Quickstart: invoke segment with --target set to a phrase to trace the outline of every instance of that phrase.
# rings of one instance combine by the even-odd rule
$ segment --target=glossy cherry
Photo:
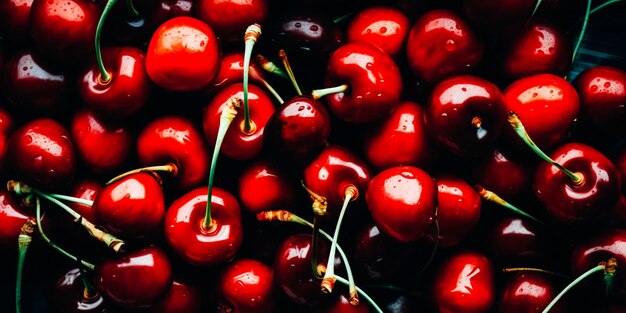
[[[240,40],[243,36],[247,27],[252,24],[257,23],[262,24],[267,17],[268,11],[268,0],[229,0],[225,1],[217,0],[198,0],[196,4],[196,14],[198,18],[210,25],[221,39],[227,41],[235,41]]]
[[[365,155],[368,161],[377,169],[381,170],[400,165],[411,165],[419,167],[424,167],[430,163],[434,157],[435,150],[429,138],[424,125],[423,112],[424,110],[422,106],[416,103],[408,101],[403,101],[398,106],[389,116],[382,121],[380,125],[374,127],[367,135],[365,139]]]
[[[161,229],[165,210],[164,196],[159,180],[151,173],[136,173],[124,177],[104,187],[97,195],[93,203],[93,207],[97,224],[103,227],[113,234],[125,239],[144,240],[154,235]]]
[[[490,249],[492,256],[499,264],[503,264],[507,266],[528,266],[536,264],[540,264],[541,260],[544,256],[549,255],[549,238],[547,234],[531,221],[517,217],[509,217],[498,221],[493,227],[490,234]]]
[[[322,313],[366,313],[370,312],[368,305],[362,303],[355,306],[355,305],[350,304],[349,299],[345,295],[341,294],[338,298],[335,303],[330,306],[330,307],[323,310]]]
[[[0,2],[0,29],[4,35],[5,35],[13,41],[22,42],[27,41],[29,37],[30,10],[32,6],[33,0],[10,0]]]
[[[131,156],[132,136],[127,127],[121,127],[105,121],[95,115],[94,112],[87,110],[79,110],[74,116],[71,126],[72,139],[78,156],[84,162],[88,169],[96,173],[111,172],[120,169]]]
[[[490,260],[485,256],[476,252],[462,252],[454,255],[445,261],[439,269],[433,280],[432,290],[434,303],[439,312],[443,313],[462,312],[471,313],[488,312],[492,306],[495,298],[494,268]]]
[[[378,6],[366,8],[360,11],[352,20],[347,30],[347,42],[357,42],[368,43],[377,46],[392,56],[397,56],[404,45],[406,37],[409,31],[410,23],[406,15],[401,11],[391,7]]]
[[[501,92],[493,83],[474,76],[459,76],[441,81],[432,92],[427,106],[424,111],[424,123],[432,138],[449,150],[461,156],[475,156],[491,152],[498,138],[505,123],[506,113]]]
[[[422,15],[414,24],[409,34],[406,49],[406,53],[409,65],[419,80],[423,81],[429,84],[434,84],[441,80],[452,76],[469,72],[475,67],[482,57],[484,48],[482,43],[462,18],[453,12],[445,10],[432,10]]]
[[[7,148],[7,158],[14,171],[28,181],[39,186],[58,189],[69,184],[72,180],[76,171],[76,160],[74,148],[67,130],[59,123],[51,119],[36,119],[24,124],[11,135]]]
[[[239,180],[239,198],[243,208],[250,212],[256,213],[267,210],[282,209],[290,209],[296,202],[294,183],[288,178],[280,167],[272,161],[264,160],[260,160],[249,165],[241,174]]]
[[[213,265],[223,263],[233,258],[243,242],[243,228],[241,218],[241,212],[238,202],[229,192],[213,186],[211,213],[213,221],[211,230],[203,228],[208,193],[206,187],[201,187],[193,190],[177,199],[169,206],[165,219],[165,237],[171,248],[184,260],[192,265],[201,266]]]
[[[243,78],[244,58],[244,53],[240,52],[232,52],[221,57],[219,70],[212,82],[207,88],[207,92],[209,95],[231,84],[242,82]],[[249,77],[250,81],[260,83],[256,78],[261,76],[261,72],[256,63],[250,63],[250,72]]]
[[[56,283],[53,293],[54,312],[60,312],[77,313],[81,312],[92,313],[104,313],[108,311],[105,300],[96,291],[94,295],[89,295],[85,294],[85,287],[83,279],[84,272],[77,268],[72,268],[61,276]],[[86,280],[91,281],[90,277]]]
[[[258,261],[250,259],[239,259],[228,265],[228,267],[222,272],[219,285],[220,295],[219,312],[248,313],[268,313],[275,312],[274,296],[273,293],[274,285],[272,271],[270,267]]]
[[[149,99],[151,85],[150,80],[146,72],[146,65],[144,53],[139,49],[131,47],[107,47],[102,50],[102,56],[103,62],[111,78],[104,82],[99,69],[95,62],[88,67],[84,73],[80,85],[80,92],[83,102],[102,118],[115,119],[126,118],[141,109]]]
[[[204,182],[208,174],[208,167],[209,153],[208,148],[200,131],[197,130],[195,124],[186,118],[177,116],[163,116],[154,120],[145,126],[138,137],[137,142],[137,151],[140,163],[145,166],[162,165],[168,163],[174,163],[177,168],[177,173],[175,179],[176,188],[183,190],[196,187]]]
[[[105,297],[120,306],[128,308],[136,308],[149,307],[159,300],[168,290],[172,283],[172,267],[167,255],[162,249],[155,246],[151,246],[102,262],[95,272],[95,279],[96,285]]]
[[[83,179],[75,182],[69,191],[68,195],[74,197],[87,200],[94,201],[97,195],[101,192],[104,187],[104,185],[98,181],[89,179]],[[77,212],[86,219],[93,222],[95,219],[94,207],[79,203],[73,202],[68,204],[73,210]]]
[[[366,199],[369,210],[376,224],[382,231],[396,240],[403,242],[412,242],[427,235],[434,217],[437,200],[437,188],[431,176],[416,167],[406,166],[398,166],[382,171],[371,180],[367,188]]]
[[[5,246],[9,246],[13,247],[18,241],[18,237],[22,227],[29,218],[33,218],[34,214],[31,212],[27,212],[21,205],[18,199],[15,199],[12,194],[5,190],[0,190],[0,226],[0,247]]]
[[[560,287],[554,283],[550,277],[546,277],[548,274],[533,272],[518,272],[506,280],[498,302],[498,312],[507,313],[513,313],[542,312],[558,293]],[[562,313],[566,312],[563,303],[559,303],[549,312],[558,313]]]
[[[201,290],[197,287],[191,284],[178,280],[175,277],[170,288],[164,296],[163,296],[151,307],[149,312],[154,313],[174,313],[178,312],[195,313],[201,312],[202,308],[202,302],[203,296]]]
[[[146,70],[151,80],[162,88],[175,91],[185,91],[198,90],[208,85],[218,71],[220,55],[217,39],[212,29],[202,21],[191,17],[181,16],[169,20],[164,23],[155,31],[149,44],[146,56]]]
[[[14,123],[13,119],[9,113],[2,108],[0,108],[0,173],[4,172],[6,167],[5,160],[7,152],[6,147],[7,144],[14,127]]]
[[[365,123],[380,119],[389,114],[399,103],[403,83],[400,74],[399,68],[391,57],[379,48],[368,44],[360,43],[348,43],[335,50],[328,61],[325,86],[332,87],[344,84],[347,86],[347,91],[331,94],[325,98],[331,112],[342,120],[352,123]]]
[[[468,0],[463,2],[463,9],[468,19],[477,29],[488,34],[495,35],[501,35],[515,32],[521,29],[530,18],[537,2],[533,0],[510,0],[494,2],[487,0]]]
[[[496,148],[490,156],[482,158],[471,166],[471,170],[473,181],[492,191],[505,199],[512,199],[519,198],[531,190],[531,180],[533,169],[530,165],[511,157],[506,153]]]

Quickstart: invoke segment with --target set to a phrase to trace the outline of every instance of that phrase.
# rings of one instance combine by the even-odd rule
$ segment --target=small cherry
[[[149,310],[150,313],[175,313],[179,312],[192,313],[197,313],[202,312],[202,302],[203,296],[200,289],[193,285],[176,279],[175,277],[167,293],[159,299]]]
[[[53,300],[55,312],[61,312],[76,313],[80,312],[99,313],[104,313],[108,311],[105,301],[97,291],[90,281],[91,280],[84,269],[74,268],[68,271],[61,276],[56,283],[53,294]]]
[[[214,29],[216,34],[224,41],[238,41],[244,33],[248,25],[255,23],[262,23],[267,18],[269,11],[267,0],[251,0],[247,1],[235,0],[229,0],[225,1],[217,0],[199,0],[196,4],[196,14],[198,18],[206,23]]]
[[[360,11],[352,20],[347,30],[347,42],[359,42],[372,44],[379,47],[391,56],[397,56],[404,45],[410,26],[409,20],[403,12],[395,8],[382,6],[370,7]]]
[[[255,213],[268,210],[284,208],[288,208],[292,206],[296,203],[295,192],[292,182],[285,175],[279,166],[272,161],[264,160],[259,160],[249,165],[241,174],[239,180],[239,198],[243,208],[250,212]]]
[[[531,180],[533,169],[530,165],[513,158],[507,153],[497,147],[490,156],[479,159],[476,163],[471,166],[471,175],[474,181],[479,184],[501,196],[507,199],[518,199],[531,190]]]
[[[228,265],[228,267],[222,272],[219,285],[220,294],[219,307],[218,312],[249,313],[268,313],[275,312],[275,306],[273,292],[274,285],[272,271],[270,267],[258,261],[250,259],[239,259]]]
[[[557,285],[548,277],[543,273],[528,271],[520,271],[505,281],[498,303],[498,312],[507,313],[514,313],[541,312],[551,301],[557,294]],[[555,313],[562,313],[567,312],[562,304],[553,308],[550,312]]]

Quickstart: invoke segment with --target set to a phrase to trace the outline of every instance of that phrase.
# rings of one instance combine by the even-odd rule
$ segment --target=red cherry
[[[368,43],[377,46],[392,56],[397,56],[403,47],[407,35],[410,27],[409,20],[402,11],[389,7],[378,6],[367,8],[359,12],[353,19],[347,29],[347,36],[348,42],[357,42]]]
[[[35,215],[30,212],[26,212],[20,205],[17,199],[14,198],[8,191],[0,190],[0,247],[7,246],[14,246],[18,241],[18,237],[22,227],[28,219]]]
[[[434,139],[449,150],[461,156],[474,156],[490,152],[493,148],[505,123],[506,113],[501,92],[498,87],[486,80],[472,76],[458,76],[440,82],[433,90],[428,103],[424,111],[424,125]]]
[[[97,195],[92,205],[97,223],[115,235],[127,239],[133,239],[142,240],[156,234],[157,230],[161,228],[165,210],[164,197],[160,183],[151,173],[136,173],[124,177],[104,187]]]
[[[160,298],[150,310],[151,313],[175,313],[179,312],[192,313],[197,313],[201,312],[201,308],[202,296],[200,290],[196,287],[190,284],[174,279],[171,286],[165,295]]]
[[[179,16],[191,16],[195,9],[195,5],[196,1],[190,0],[160,0],[154,7],[148,19],[149,29],[155,29],[166,21]]]
[[[513,199],[522,197],[526,192],[530,191],[532,168],[528,165],[510,157],[498,149],[495,149],[489,157],[480,159],[477,163],[471,166],[473,181],[496,193],[504,199]]]
[[[488,312],[493,304],[495,296],[494,270],[491,261],[485,256],[476,252],[462,252],[451,257],[442,264],[433,280],[433,299],[438,311],[443,313],[462,312],[469,313]]]
[[[400,165],[411,165],[422,167],[429,164],[434,156],[434,149],[424,126],[423,113],[423,107],[413,102],[405,101],[400,103],[394,111],[368,134],[365,140],[365,151],[367,159],[377,169],[381,170]]]
[[[545,308],[559,292],[559,288],[544,274],[533,272],[519,272],[505,282],[499,302],[498,312],[515,313],[540,312]],[[566,312],[562,303],[560,303],[549,311],[555,313],[562,313]]]
[[[181,16],[169,20],[162,24],[154,33],[148,47],[146,58],[146,69],[149,76],[154,83],[166,89],[176,91],[185,91],[198,90],[208,85],[216,74],[218,69],[220,56],[217,39],[211,28],[203,22],[194,18]]]
[[[83,75],[80,87],[80,92],[83,102],[102,118],[115,119],[125,118],[140,110],[150,97],[150,81],[146,73],[144,53],[140,49],[129,47],[116,47],[114,48],[103,48],[102,55],[104,64],[111,77],[108,82],[103,82],[99,68],[95,62],[91,64]]]
[[[92,112],[87,110],[79,110],[73,118],[71,127],[72,137],[77,153],[80,158],[90,170],[97,173],[117,171],[129,159],[131,152],[132,138],[128,128],[120,127],[104,122]]]
[[[433,10],[422,15],[413,26],[409,34],[406,51],[409,64],[417,78],[429,84],[434,84],[443,79],[454,75],[466,73],[473,69],[481,59],[484,48],[481,42],[461,17],[450,11],[444,10]]]
[[[13,129],[14,124],[13,119],[3,108],[0,108],[0,173],[3,173],[5,169],[5,158],[7,153],[6,148],[7,143]]]
[[[224,1],[220,0],[199,0],[196,5],[196,15],[203,21],[213,27],[222,40],[231,41],[242,39],[247,26],[256,23],[263,23],[268,14],[268,4],[266,0],[228,0]]]
[[[174,201],[168,209],[165,219],[165,237],[171,248],[183,259],[192,265],[201,266],[220,264],[232,259],[242,244],[243,238],[243,228],[241,220],[241,211],[237,200],[225,190],[213,186],[211,213],[213,227],[209,229],[203,229],[207,199],[207,187],[202,187],[193,190]]]
[[[372,179],[367,188],[366,199],[369,210],[376,224],[384,233],[401,242],[410,242],[424,237],[430,230],[430,225],[434,217],[435,207],[437,200],[437,189],[433,180],[427,173],[417,168],[409,166],[399,166],[382,171]]]
[[[255,260],[249,259],[242,259],[232,262],[222,273],[219,287],[220,293],[220,312],[247,313],[266,313],[275,312],[273,292],[273,280],[271,268],[264,264]]]
[[[219,90],[224,87],[235,83],[242,82],[243,78],[244,58],[244,53],[238,52],[234,52],[224,55],[221,59],[219,70],[212,82],[208,87],[207,93],[210,94]],[[261,71],[257,67],[256,63],[251,63],[249,71],[250,71],[249,78],[251,82],[260,82],[255,79],[261,75]]]
[[[337,301],[328,308],[322,311],[324,313],[369,313],[369,308],[367,304],[362,304],[354,305],[350,304],[349,299],[345,295],[342,294],[338,297]]]
[[[580,97],[580,102],[583,118],[608,134],[622,134],[626,133],[626,108],[626,72],[616,68],[605,66],[596,66],[581,73],[575,80],[574,85]]]
[[[295,203],[295,192],[293,183],[288,179],[277,165],[272,162],[261,160],[252,164],[241,173],[239,180],[239,198],[243,207],[249,212],[256,213],[268,210],[292,207]]]
[[[398,67],[392,58],[379,48],[368,44],[360,43],[348,43],[335,50],[328,61],[325,86],[332,87],[343,84],[348,85],[348,91],[336,93],[328,96],[326,100],[331,111],[342,120],[352,123],[362,123],[374,121],[388,115],[399,103],[400,94],[402,90],[402,81]]]
[[[94,180],[84,179],[78,181],[74,183],[73,187],[69,191],[68,195],[74,197],[87,200],[94,201],[97,195],[101,192],[104,187],[100,182]],[[89,221],[95,221],[94,207],[74,202],[68,204],[71,208],[82,216]]]
[[[550,74],[538,74],[517,80],[507,87],[503,94],[507,110],[517,113],[522,121],[526,130],[537,146],[543,149],[550,149],[566,139],[571,128],[579,113],[579,100],[575,89],[563,78]],[[509,142],[515,142],[519,146],[521,141],[509,126],[505,132]]]
[[[139,308],[151,306],[165,294],[172,283],[172,270],[170,262],[167,255],[162,249],[155,246],[152,246],[136,251],[105,261],[96,269],[95,276],[96,284],[98,288],[106,298],[111,300],[116,304],[126,308]]]
[[[508,0],[495,2],[487,0],[465,0],[463,4],[464,11],[470,22],[483,32],[494,35],[499,35],[513,33],[519,31],[530,19],[536,4],[535,0]]]
[[[73,312],[77,313],[81,312],[94,313],[104,313],[109,311],[103,298],[98,294],[91,296],[85,295],[85,287],[82,275],[84,275],[79,268],[74,268],[63,274],[56,283],[53,293],[54,312]]]
[[[194,124],[189,120],[185,118],[176,116],[165,116],[158,118],[146,125],[138,137],[137,144],[137,151],[140,163],[145,166],[161,165],[167,163],[173,163],[177,165],[176,184],[177,189],[186,190],[195,187],[205,182],[208,172],[209,151],[204,139]]]
[[[21,42],[28,41],[30,37],[28,31],[29,31],[30,15],[33,0],[9,0],[0,2],[0,28],[7,37],[14,41]]]
[[[69,184],[73,179],[76,169],[75,152],[68,132],[62,125],[51,119],[38,119],[26,123],[12,134],[7,145],[8,159],[15,172],[22,176],[28,181],[46,187],[58,189]]]
[[[514,217],[515,218],[505,218],[495,224],[491,232],[490,239],[490,246],[494,259],[500,263],[509,266],[528,266],[531,264],[541,263],[542,258],[550,254],[548,250],[549,244],[548,235],[534,224],[526,219]]]

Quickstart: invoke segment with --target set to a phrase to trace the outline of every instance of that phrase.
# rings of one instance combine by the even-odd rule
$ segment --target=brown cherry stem
[[[15,300],[16,312],[19,313],[21,312],[21,295],[23,276],[23,271],[25,260],[26,254],[30,245],[32,241],[32,235],[34,232],[34,227],[36,223],[35,219],[30,218],[22,225],[18,239],[18,252],[17,271],[15,288]]]
[[[280,49],[282,50],[279,50],[279,56],[281,59],[286,70],[290,80],[294,87],[298,95],[301,96],[302,92],[298,84],[292,69],[288,60],[288,58],[284,50]]]
[[[493,192],[488,190],[484,188],[480,185],[475,185],[475,189],[483,200],[489,201],[495,203],[508,209],[519,215],[523,216],[532,220],[538,223],[543,224],[543,222],[535,217],[527,213],[511,204],[503,199]]]
[[[345,84],[341,85],[339,85],[339,86],[326,88],[313,90],[311,94],[314,100],[315,99],[316,100],[323,97],[331,94],[340,93],[347,91],[349,87],[349,85]]]
[[[152,173],[157,172],[163,172],[171,174],[171,176],[176,176],[178,173],[178,168],[176,164],[172,163],[168,163],[164,165],[151,166],[135,169],[128,171],[116,176],[108,181],[105,185],[109,185],[123,178],[137,173],[152,172]]]
[[[289,79],[289,76],[281,69],[274,63],[261,54],[257,54],[257,61],[264,70],[268,72],[276,75],[281,77],[285,79]]]

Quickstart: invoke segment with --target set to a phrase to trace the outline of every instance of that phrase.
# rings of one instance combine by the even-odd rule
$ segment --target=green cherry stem
[[[93,206],[94,201],[86,199],[75,197],[59,194],[49,194],[50,197],[60,200],[63,200],[80,204],[85,205],[90,207]]]
[[[261,34],[261,26],[258,24],[254,24],[249,26],[246,30],[244,37],[244,42],[245,46],[244,55],[243,82],[243,98],[244,116],[244,120],[243,129],[244,133],[249,133],[253,132],[254,128],[251,122],[250,118],[248,98],[249,73],[250,61],[253,48],[256,42]]]
[[[261,82],[264,86],[275,98],[281,105],[285,102],[282,98],[274,88],[256,71],[252,71],[252,72],[248,74],[254,79]]]
[[[289,78],[297,93],[300,97],[302,94],[302,92],[298,84],[294,74],[292,68],[289,63],[287,55],[283,49],[279,50],[279,56],[281,59],[289,77]]]
[[[261,54],[258,54],[256,58],[261,67],[266,71],[281,77],[285,79],[289,79],[289,76],[279,67],[274,63]]]
[[[100,75],[98,79],[99,83],[105,85],[111,82],[112,77],[110,73],[106,69],[102,59],[101,48],[101,35],[104,24],[107,17],[111,11],[113,7],[117,2],[117,0],[108,0],[108,1],[103,10],[97,25],[95,36],[95,46],[96,60],[98,67],[100,71]]]
[[[163,172],[171,174],[171,176],[176,176],[178,173],[178,167],[173,163],[169,163],[164,165],[150,166],[131,170],[116,176],[108,181],[105,185],[109,185],[125,177],[129,176],[133,174],[147,172]]]
[[[587,0],[587,2],[585,14],[582,27],[579,35],[576,42],[572,55],[572,61],[573,63],[576,58],[577,54],[581,44],[587,28],[589,17],[591,13],[591,6],[592,0]]]
[[[516,133],[532,151],[536,153],[540,158],[556,167],[557,168],[572,180],[575,185],[579,185],[584,182],[584,178],[581,173],[576,173],[572,172],[561,165],[555,161],[543,152],[533,141],[525,129],[518,115],[513,112],[509,112],[508,117],[508,121],[511,126]]]
[[[89,280],[87,276],[87,272],[82,264],[82,260],[78,260],[81,261],[78,263],[82,266],[79,266],[78,268],[81,274],[81,278],[84,288],[83,296],[85,300],[91,300],[95,299],[99,297],[99,294],[97,290]]]
[[[597,6],[589,12],[589,15],[591,15],[604,8],[615,3],[621,2],[626,0],[610,0]]]
[[[36,222],[34,219],[30,218],[22,225],[18,239],[18,252],[17,271],[15,288],[15,300],[16,312],[19,313],[21,312],[21,295],[23,275],[23,271],[26,254],[30,245],[32,241],[32,236]]]
[[[346,83],[342,85],[338,85],[340,86],[326,88],[313,90],[311,94],[314,99],[316,100],[323,97],[331,94],[340,93],[347,91],[349,87]]]
[[[537,1],[534,8],[530,18],[529,20],[532,19],[538,10],[542,2],[542,0],[537,0]]]
[[[493,192],[479,185],[475,185],[475,189],[481,197],[483,199],[497,204],[510,210],[519,215],[523,216],[532,220],[540,224],[543,224],[543,222],[535,217],[527,213],[511,204],[503,199]]]
[[[211,161],[208,183],[207,201],[205,215],[202,226],[205,231],[211,230],[214,225],[211,215],[212,195],[212,190],[218,157],[222,143],[229,127],[237,114],[237,109],[242,106],[242,99],[235,97],[231,97],[226,104],[225,104],[220,116],[220,122]]]

